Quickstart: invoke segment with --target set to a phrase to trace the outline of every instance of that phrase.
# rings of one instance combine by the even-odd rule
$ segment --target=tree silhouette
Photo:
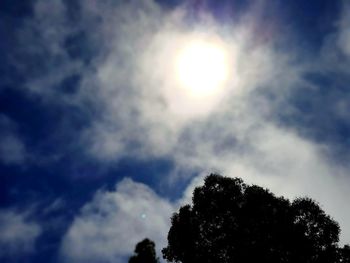
[[[349,245],[345,245],[340,251],[340,258],[341,258],[340,262],[345,263],[350,263],[350,247]]]
[[[250,186],[245,184],[241,179],[224,177],[217,175],[211,175],[206,177],[204,186],[196,188],[193,193],[192,205],[186,205],[180,208],[179,212],[174,214],[171,221],[172,225],[168,234],[168,246],[162,250],[165,259],[172,262],[193,263],[237,263],[246,262],[291,263],[325,263],[348,262],[346,255],[350,252],[348,248],[340,249],[338,245],[339,227],[314,201],[308,198],[299,198],[292,202],[282,197],[276,197],[267,190],[255,185]]]
[[[134,251],[136,255],[132,256],[129,260],[129,263],[159,263],[158,259],[156,256],[155,247],[155,243],[147,238],[137,244]]]

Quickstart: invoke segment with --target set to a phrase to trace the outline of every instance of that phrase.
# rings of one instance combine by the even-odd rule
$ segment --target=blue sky
[[[348,84],[350,79],[350,5],[343,1],[209,1],[151,1],[36,0],[30,1],[5,1],[0,2],[0,200],[0,262],[125,262],[137,242],[146,236],[156,241],[158,249],[164,247],[171,215],[182,203],[189,202],[192,189],[209,173],[218,172],[227,176],[238,176],[249,182],[269,187],[274,193],[290,198],[307,195],[317,200],[326,212],[341,224],[341,244],[350,242],[349,175],[350,95]],[[171,69],[171,62],[181,43],[201,35],[218,38],[225,43],[230,55],[229,80],[224,90],[206,97],[194,98],[178,90]]]

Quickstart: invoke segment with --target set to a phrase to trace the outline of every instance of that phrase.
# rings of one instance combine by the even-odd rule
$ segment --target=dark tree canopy
[[[159,262],[157,257],[156,256],[155,247],[155,243],[147,238],[137,244],[134,251],[136,255],[135,255],[131,257],[130,256],[129,263],[157,263]]]
[[[205,180],[204,186],[196,188],[193,193],[192,206],[188,205],[181,207],[178,213],[173,214],[171,227],[168,236],[168,246],[162,250],[165,259],[172,262],[193,263],[238,263],[257,262],[280,263],[324,263],[349,262],[349,248],[345,247],[342,249],[338,247],[339,227],[337,223],[324,213],[317,203],[308,198],[299,198],[292,202],[282,197],[277,197],[267,190],[255,185],[246,185],[241,179],[224,177],[217,175],[210,175]]]
[[[344,263],[350,263],[350,247],[349,245],[345,245],[341,250],[341,262]]]

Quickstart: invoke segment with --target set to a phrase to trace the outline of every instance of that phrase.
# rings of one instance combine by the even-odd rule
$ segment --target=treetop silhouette
[[[255,185],[248,185],[238,178],[229,178],[212,174],[206,178],[203,186],[195,188],[193,193],[192,204],[183,206],[172,216],[171,225],[168,235],[168,246],[162,250],[164,258],[171,262],[194,263],[241,263],[257,262],[280,263],[332,263],[343,262],[350,263],[349,247],[340,248],[338,245],[340,228],[336,222],[322,210],[318,204],[309,198],[298,198],[292,202],[282,197],[277,197],[267,190]]]
[[[145,238],[145,239],[137,244],[134,251],[136,255],[133,256],[129,258],[129,263],[159,263],[159,261],[157,257],[156,256],[155,247],[155,243],[147,238]]]

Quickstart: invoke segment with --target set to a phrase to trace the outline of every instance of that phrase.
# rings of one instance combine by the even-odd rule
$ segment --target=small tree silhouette
[[[129,263],[158,263],[159,261],[157,257],[156,256],[155,247],[155,243],[147,238],[145,238],[145,239],[137,244],[134,251],[136,255],[133,256],[129,258]]]
[[[179,212],[173,215],[171,228],[168,234],[168,246],[162,250],[165,259],[172,262],[193,263],[248,263],[252,262],[285,263],[325,263],[348,262],[349,247],[345,247],[341,250],[338,246],[339,226],[312,200],[308,198],[299,198],[292,202],[282,197],[276,197],[267,190],[255,185],[250,186],[245,184],[241,179],[224,177],[217,175],[210,175],[205,179],[205,183],[202,187],[198,187],[193,191],[192,205],[186,205],[180,208]]]

